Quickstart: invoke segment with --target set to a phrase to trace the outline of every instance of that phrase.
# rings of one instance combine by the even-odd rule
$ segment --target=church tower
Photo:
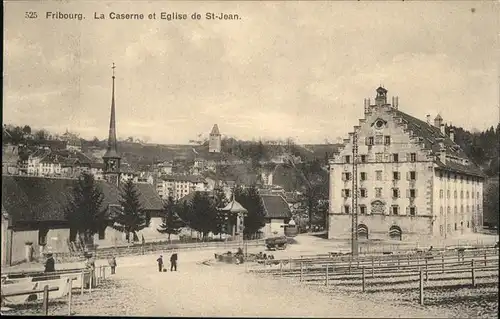
[[[112,82],[112,91],[111,110],[108,142],[106,153],[103,155],[104,167],[104,177],[108,182],[113,184],[119,187],[120,179],[120,164],[121,158],[118,153],[117,146],[116,132],[115,113],[115,67],[113,62],[112,71],[113,69]]]
[[[209,136],[209,152],[212,153],[220,153],[221,151],[221,135],[217,124],[215,124]]]

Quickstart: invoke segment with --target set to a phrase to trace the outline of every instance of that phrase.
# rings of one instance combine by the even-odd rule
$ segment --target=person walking
[[[51,272],[55,272],[55,261],[52,253],[48,253],[47,256],[47,258],[44,265],[45,267],[44,273]]]
[[[157,260],[159,272],[162,272],[163,268],[163,258],[161,254],[160,256]]]
[[[95,287],[96,282],[95,269],[95,261],[92,254],[90,253],[89,253],[86,255],[87,259],[85,265],[87,269],[90,273],[90,281],[91,287]]]
[[[109,264],[111,269],[111,274],[115,274],[117,263],[116,264],[116,259],[113,255],[108,261]]]
[[[171,271],[177,271],[177,253],[173,253],[170,259],[171,265]]]

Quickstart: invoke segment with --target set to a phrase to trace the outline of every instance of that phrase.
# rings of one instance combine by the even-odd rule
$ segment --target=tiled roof
[[[219,129],[217,124],[214,124],[214,125],[210,134],[213,135],[220,135]]]
[[[12,218],[13,222],[26,221],[65,221],[65,212],[75,181],[74,179],[63,179],[19,176],[2,176],[2,206],[5,210]],[[145,210],[158,210],[163,208],[163,202],[152,185],[146,184],[136,184],[140,194],[140,200]],[[117,187],[104,181],[96,181],[96,183],[102,191],[104,196],[103,207],[119,204],[120,195]]]
[[[229,211],[233,213],[247,212],[247,210],[238,202],[234,200],[229,203],[223,208],[220,210]]]
[[[161,178],[166,181],[187,181],[195,183],[202,183],[205,181],[204,180],[201,176],[193,175],[165,175],[161,177]]]
[[[484,176],[479,167],[469,159],[463,150],[453,141],[446,134],[442,134],[440,129],[424,121],[418,119],[399,110],[394,109],[395,115],[402,118],[404,122],[413,133],[415,137],[420,137],[426,148],[432,150],[433,153],[437,155],[440,150],[440,143],[443,143],[446,150],[446,154],[455,157],[468,160],[469,165],[461,164],[448,159],[444,165],[438,158],[434,161],[443,169],[476,176]]]
[[[134,185],[136,186],[140,194],[141,203],[144,209],[149,210],[163,210],[163,202],[156,190],[154,186],[150,184],[142,184],[138,183]]]
[[[263,204],[266,216],[266,218],[290,218],[292,215],[289,207],[287,203],[282,196],[276,195],[259,195],[262,199]]]

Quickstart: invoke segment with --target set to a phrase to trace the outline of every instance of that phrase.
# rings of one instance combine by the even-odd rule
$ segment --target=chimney
[[[428,115],[427,113],[426,118],[427,124],[431,125],[431,119],[429,118],[431,118],[429,113]]]
[[[454,137],[455,139],[454,131],[453,127],[450,127],[450,129],[449,136],[452,141],[455,142],[455,141]]]

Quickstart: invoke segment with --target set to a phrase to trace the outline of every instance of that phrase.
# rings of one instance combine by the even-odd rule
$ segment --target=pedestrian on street
[[[117,265],[116,260],[116,259],[113,255],[108,261],[109,264],[111,268],[111,274],[115,274],[115,270]]]
[[[173,253],[170,259],[171,265],[171,271],[177,271],[177,262],[178,256],[177,258],[177,253]]]
[[[159,272],[162,272],[163,268],[163,258],[161,254],[160,256],[157,260]]]
[[[94,259],[92,254],[91,253],[87,253],[86,256],[87,259],[85,263],[86,268],[90,273],[90,285],[93,287],[95,287],[96,282],[95,269],[95,259]]]
[[[48,253],[47,256],[47,258],[44,265],[45,267],[44,273],[45,272],[55,272],[55,261],[52,253]]]

